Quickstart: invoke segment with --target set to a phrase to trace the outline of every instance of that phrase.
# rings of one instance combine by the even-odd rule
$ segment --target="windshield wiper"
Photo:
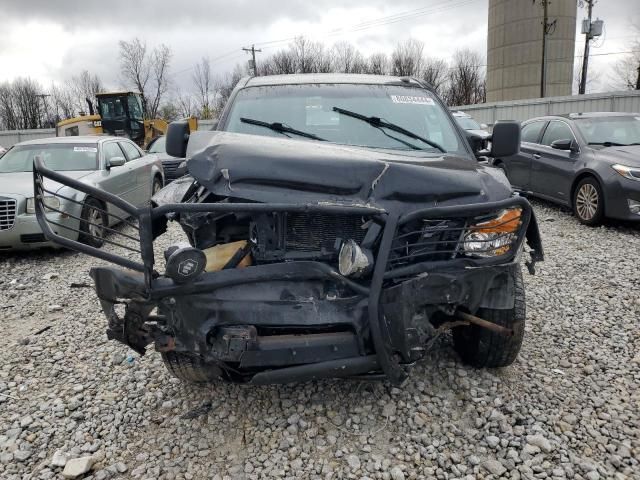
[[[629,144],[618,143],[616,142],[604,141],[606,142],[589,142],[588,145],[599,145],[607,147],[616,146],[629,146]]]
[[[448,153],[445,149],[437,143],[418,135],[398,125],[386,121],[378,117],[364,115],[337,107],[333,107],[332,110],[338,113],[363,121],[376,128],[385,128],[405,135],[411,138],[424,142],[434,148],[439,150],[443,153]]]
[[[240,120],[241,122],[253,125],[264,127],[283,134],[290,133],[307,138],[320,141],[326,141],[325,139],[317,136],[313,134],[292,128],[282,123],[276,122],[271,123],[253,119],[241,117]]]

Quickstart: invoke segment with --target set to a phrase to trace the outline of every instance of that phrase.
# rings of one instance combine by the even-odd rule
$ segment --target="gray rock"
[[[352,471],[356,471],[360,469],[361,463],[359,458],[355,455],[348,455],[346,459],[349,466],[352,470]]]
[[[391,469],[390,473],[391,477],[392,480],[405,480],[405,476],[402,470],[397,466],[396,466]]]
[[[538,434],[539,435],[529,435],[525,438],[527,443],[538,447],[543,451],[548,453],[553,450],[553,446],[549,440],[543,436]]]
[[[56,467],[65,467],[66,464],[69,458],[67,454],[60,450],[56,450],[58,451],[55,451],[51,459],[50,464],[51,466]]]
[[[499,444],[500,443],[500,439],[496,436],[490,436],[486,437],[486,439],[487,444],[492,448],[496,448]]]
[[[19,462],[24,462],[31,457],[33,452],[29,450],[17,450],[13,452],[14,459],[18,461]]]
[[[495,459],[489,459],[482,463],[483,468],[484,468],[491,473],[495,475],[499,476],[506,472],[506,468],[499,461]]]
[[[75,458],[68,460],[62,473],[63,477],[69,479],[74,479],[90,471],[92,467],[95,459],[91,456],[85,456],[87,457]]]

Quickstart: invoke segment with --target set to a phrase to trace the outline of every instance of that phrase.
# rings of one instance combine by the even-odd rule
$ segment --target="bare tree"
[[[293,50],[289,49],[285,50],[281,50],[272,55],[260,64],[261,75],[292,74],[296,72],[296,59]]]
[[[391,56],[391,70],[393,75],[402,76],[419,76],[422,70],[424,44],[417,40],[411,38],[397,45]]]
[[[215,84],[217,94],[216,99],[216,109],[219,113],[223,109],[233,90],[241,78],[246,75],[246,72],[238,63],[232,72],[216,79]]]
[[[45,95],[42,88],[38,82],[29,78],[18,78],[10,82],[0,85],[0,125],[8,129],[29,129],[42,128],[46,123],[46,112]]]
[[[56,123],[61,120],[74,117],[77,110],[76,104],[76,100],[70,88],[53,84],[49,91],[52,101],[53,119]]]
[[[375,53],[370,55],[368,59],[366,69],[366,73],[374,74],[379,75],[386,75],[389,71],[389,59],[385,53]]]
[[[194,96],[177,91],[175,97],[173,105],[179,117],[184,118],[190,117],[196,113],[197,109],[197,103],[193,97]]]
[[[332,65],[332,69],[334,72],[347,73],[363,73],[366,68],[366,63],[361,53],[351,44],[347,42],[338,42],[331,48]]]
[[[122,78],[127,85],[137,89],[142,96],[143,106],[146,118],[154,118],[157,114],[163,95],[168,91],[169,83],[168,74],[172,53],[169,47],[162,44],[150,51],[148,49],[146,43],[135,37],[131,42],[119,41],[120,53],[120,67]]]
[[[613,69],[613,87],[617,89],[623,89],[640,90],[640,23],[633,26],[637,36],[629,45],[629,50],[631,52],[627,54],[616,63]]]
[[[485,76],[482,57],[476,52],[467,49],[463,50],[459,50],[454,53],[453,60],[448,77],[448,88],[445,94],[445,99],[449,105],[464,105],[480,103],[486,101],[486,87]]]
[[[445,88],[448,74],[448,66],[445,60],[430,58],[424,58],[422,73],[421,75],[422,79],[432,86],[438,94],[442,94]]]
[[[193,79],[199,99],[199,116],[203,119],[211,119],[213,115],[213,110],[211,102],[211,97],[215,95],[213,88],[213,79],[211,73],[210,63],[209,59],[203,57],[200,63],[196,64],[194,70]]]
[[[74,109],[79,112],[82,111],[86,111],[88,106],[86,102],[88,99],[93,102],[97,93],[104,91],[104,88],[101,81],[97,75],[93,74],[86,70],[84,70],[78,75],[72,77],[69,83],[69,94],[73,96]]]
[[[289,47],[292,52],[295,59],[297,73],[312,73],[325,72],[331,68],[328,58],[321,43],[312,41],[304,37],[297,37]]]

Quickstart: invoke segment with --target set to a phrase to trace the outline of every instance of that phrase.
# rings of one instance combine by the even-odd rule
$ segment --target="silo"
[[[487,102],[541,97],[542,48],[544,0],[489,0],[487,56]],[[575,47],[577,0],[546,0],[547,4],[549,31],[546,42],[546,76],[545,97],[571,95],[572,87]]]

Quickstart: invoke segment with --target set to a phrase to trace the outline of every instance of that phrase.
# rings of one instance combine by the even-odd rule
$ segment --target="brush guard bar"
[[[137,207],[116,196],[49,169],[40,158],[36,157],[33,172],[35,199],[35,209],[38,222],[46,238],[63,246],[144,274],[145,280],[146,298],[151,299],[157,297],[166,286],[166,281],[160,283],[159,273],[154,270],[153,233],[153,223],[170,213],[195,212],[245,213],[256,212],[312,212],[332,214],[370,216],[384,225],[373,272],[369,285],[363,285],[341,275],[329,265],[321,264],[323,268],[319,270],[326,276],[350,286],[359,293],[368,296],[369,322],[377,363],[392,383],[401,383],[406,377],[406,373],[393,349],[389,327],[380,309],[380,298],[384,282],[395,276],[415,275],[445,267],[477,268],[485,266],[504,264],[514,261],[526,238],[530,249],[531,261],[526,263],[532,273],[535,262],[543,260],[543,252],[536,220],[530,205],[524,197],[516,196],[496,202],[455,206],[426,208],[399,215],[372,206],[332,204],[304,204],[218,203],[187,203]],[[507,253],[492,258],[470,259],[459,259],[418,263],[398,270],[388,270],[389,259],[394,239],[399,227],[420,218],[431,219],[458,217],[471,217],[490,213],[518,206],[522,211],[521,223],[514,243]],[[46,213],[57,210],[45,205],[45,196],[56,196],[68,201],[84,204],[66,196],[45,189],[45,178],[69,187],[101,202],[108,214],[134,228],[138,236],[126,234],[113,228],[106,229],[112,234],[122,236],[135,245],[123,245],[112,240],[104,240],[138,255],[140,259],[133,259],[101,250],[57,234],[52,228],[52,222]],[[194,290],[195,284],[174,285],[170,290],[173,295],[186,294]],[[125,214],[118,216],[108,213],[115,208]],[[247,282],[256,281],[247,274]]]

